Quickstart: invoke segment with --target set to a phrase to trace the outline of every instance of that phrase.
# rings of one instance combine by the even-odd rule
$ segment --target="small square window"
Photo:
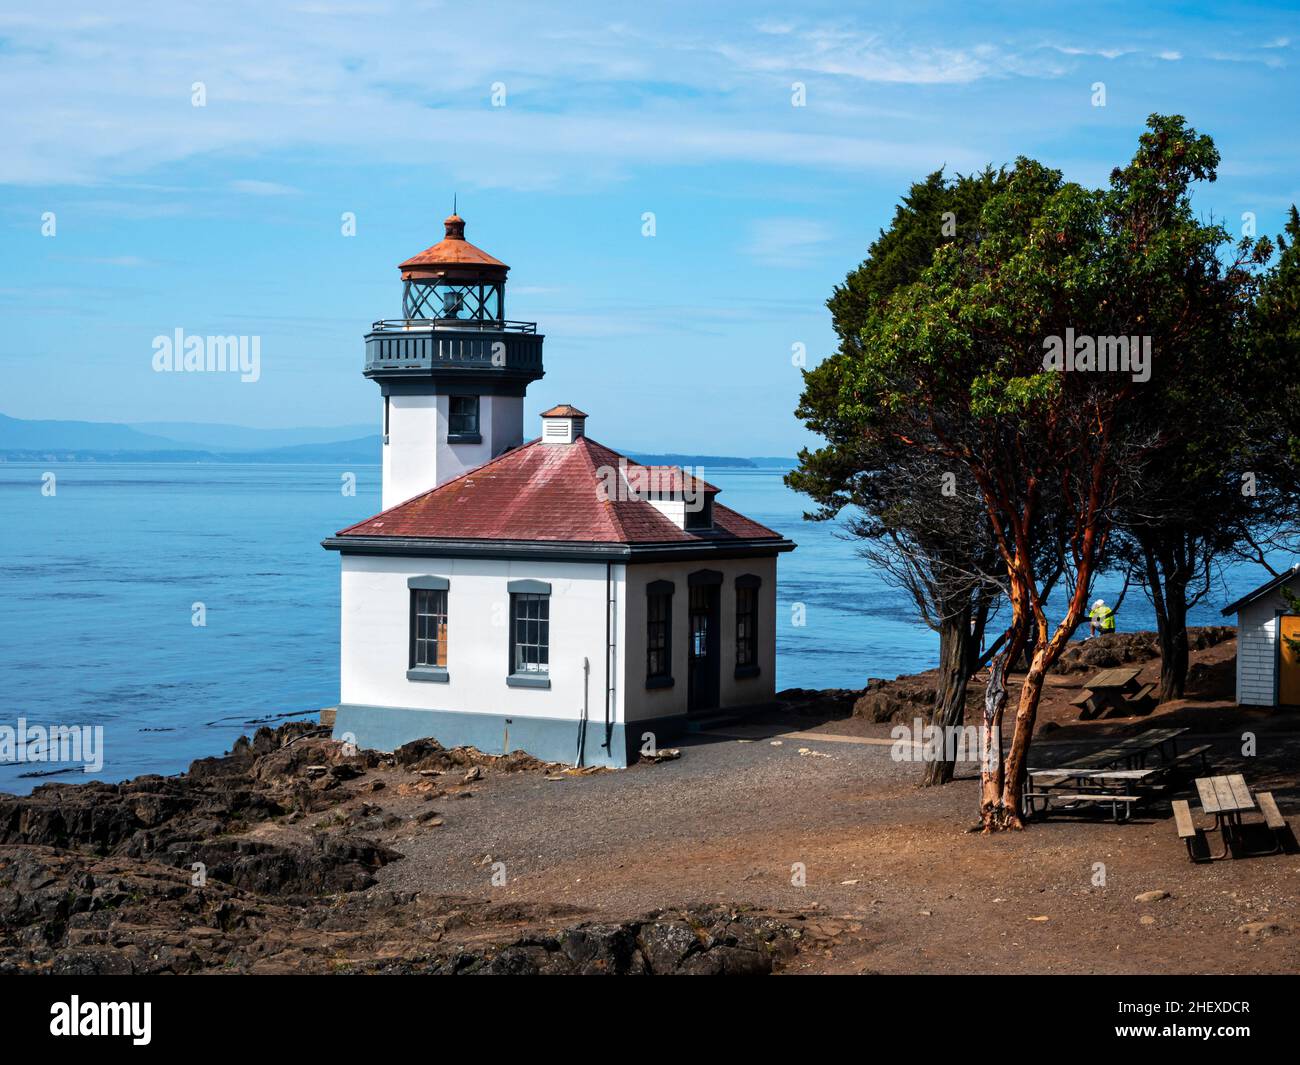
[[[448,431],[451,436],[471,436],[479,433],[479,396],[451,396],[449,404],[449,412]]]
[[[707,493],[694,503],[687,503],[684,526],[686,530],[705,530],[713,527],[712,498]]]

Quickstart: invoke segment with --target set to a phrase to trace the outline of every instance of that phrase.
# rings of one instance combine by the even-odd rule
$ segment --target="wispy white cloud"
[[[714,47],[717,53],[742,70],[793,75],[812,74],[851,78],[859,81],[907,84],[946,84],[971,82],[982,78],[1003,76],[1024,65],[1024,59],[998,46],[984,44],[962,47],[901,45],[878,34],[820,27],[766,31],[779,39],[772,41],[757,40],[747,43],[721,42]]]
[[[750,224],[748,238],[741,250],[744,254],[763,264],[797,268],[808,267],[816,262],[834,235],[830,227],[819,221],[790,217],[779,217],[756,220]]]
[[[1050,47],[1063,54],[1072,56],[1099,57],[1112,60],[1139,53],[1139,49],[1132,47],[1095,46],[1085,47],[1074,45],[1051,45]]]
[[[510,4],[464,10],[451,3],[308,1],[283,7],[244,0],[203,7],[152,0],[105,10],[85,0],[70,1],[38,11],[0,11],[0,139],[0,183],[39,185],[115,183],[205,155],[257,160],[286,152],[434,168],[462,186],[542,189],[582,182],[607,186],[638,165],[762,164],[813,169],[909,173],[945,162],[959,170],[979,166],[997,151],[986,132],[961,117],[973,91],[994,91],[1012,79],[1036,79],[1045,87],[1075,74],[1092,59],[1206,58],[1176,36],[1157,49],[1138,31],[1113,30],[1097,44],[1009,26],[991,34],[969,20],[940,25],[904,13],[895,20],[750,15],[748,9],[702,11],[686,22],[649,9],[612,18],[607,5],[576,7],[560,19],[539,6]],[[310,183],[291,174],[279,182],[241,177],[222,191],[263,197],[288,196]],[[1268,51],[1239,37],[1226,43],[1259,61],[1283,62],[1292,39],[1270,32]],[[929,93],[924,121],[907,116],[912,86]],[[809,81],[808,107],[790,107],[791,80]],[[191,85],[204,83],[207,106],[191,107]],[[505,86],[507,106],[491,106],[492,85]]]

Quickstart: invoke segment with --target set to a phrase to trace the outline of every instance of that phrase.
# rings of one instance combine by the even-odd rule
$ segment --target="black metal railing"
[[[543,336],[534,332],[534,323],[512,323],[530,329],[506,332],[500,329],[464,328],[466,323],[459,320],[442,320],[435,329],[430,321],[407,328],[392,328],[392,323],[376,323],[376,329],[366,337],[366,372],[372,374],[403,376],[444,370],[498,370],[541,377]]]
[[[504,332],[528,334],[535,334],[537,330],[536,322],[529,322],[489,319],[473,319],[451,318],[427,319],[407,319],[381,320],[374,322],[371,332],[400,332],[465,331]]]

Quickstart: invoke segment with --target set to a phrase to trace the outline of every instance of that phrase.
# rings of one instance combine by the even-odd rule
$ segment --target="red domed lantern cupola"
[[[403,285],[403,317],[413,320],[503,321],[504,317],[503,289],[509,266],[464,239],[465,221],[455,213],[445,220],[445,235],[442,240],[400,264]]]

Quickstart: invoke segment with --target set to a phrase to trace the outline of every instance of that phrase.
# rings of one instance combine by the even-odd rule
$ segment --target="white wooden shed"
[[[1300,656],[1285,638],[1300,640],[1300,615],[1293,612],[1283,595],[1284,588],[1300,596],[1300,562],[1224,608],[1223,615],[1236,614],[1238,634],[1236,686],[1236,697],[1239,704],[1261,706],[1300,705]]]

